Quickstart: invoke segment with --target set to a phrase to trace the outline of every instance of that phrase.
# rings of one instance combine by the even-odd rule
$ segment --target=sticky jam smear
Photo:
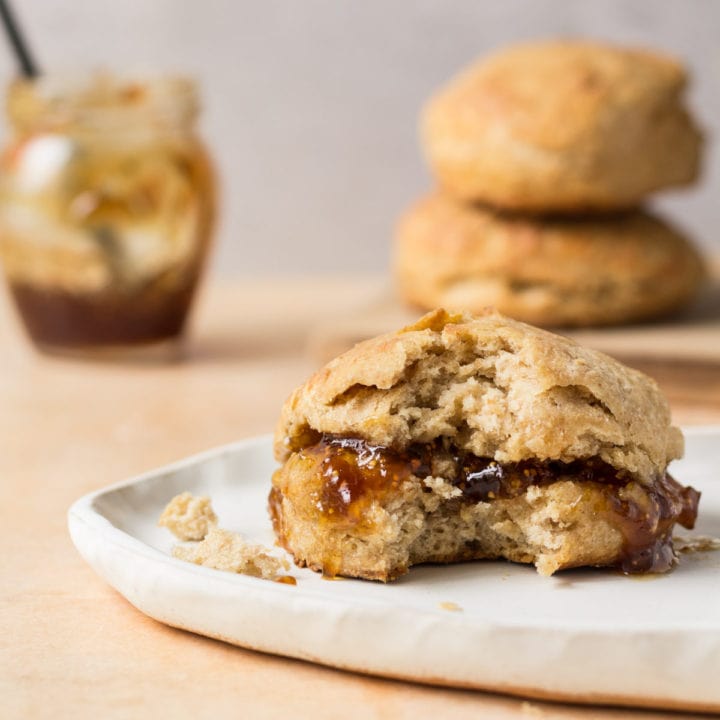
[[[325,435],[317,443],[297,451],[320,476],[321,481],[314,502],[321,521],[362,525],[369,505],[413,477],[421,480],[431,476],[443,477],[462,491],[461,501],[475,503],[520,497],[532,486],[546,486],[561,480],[571,480],[597,492],[604,502],[596,504],[596,512],[620,532],[624,540],[622,552],[616,564],[624,573],[666,572],[675,562],[671,536],[675,522],[690,530],[694,526],[700,493],[692,488],[680,485],[668,474],[658,477],[650,484],[640,485],[627,473],[598,458],[589,458],[570,462],[525,460],[515,463],[499,463],[491,459],[479,457],[453,447],[445,441],[412,445],[402,451],[370,444],[360,438]],[[640,502],[633,497],[641,490]],[[633,488],[636,493],[622,492]]]

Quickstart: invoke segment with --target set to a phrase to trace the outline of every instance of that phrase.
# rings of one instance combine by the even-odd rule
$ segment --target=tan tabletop
[[[43,358],[33,353],[25,342],[4,297],[0,294],[0,509],[5,540],[0,555],[0,718],[174,718],[193,717],[294,718],[540,718],[665,718],[663,713],[571,707],[485,694],[428,687],[366,677],[237,648],[165,626],[142,615],[92,573],[76,553],[66,531],[66,509],[78,496],[139,472],[212,446],[272,430],[282,400],[317,364],[304,350],[307,337],[319,319],[336,319],[360,311],[381,280],[297,279],[247,282],[208,289],[199,305],[186,361],[171,365],[112,365]],[[671,393],[677,422],[720,422],[720,367],[703,366],[703,393]]]

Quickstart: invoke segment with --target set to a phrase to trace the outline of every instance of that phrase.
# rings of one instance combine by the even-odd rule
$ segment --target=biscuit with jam
[[[668,476],[667,463],[682,455],[683,437],[671,424],[668,405],[652,379],[576,342],[494,314],[473,318],[437,310],[406,329],[361,343],[320,370],[290,396],[282,411],[275,439],[275,457],[283,464],[273,475],[269,506],[276,537],[300,565],[329,574],[387,581],[407,572],[411,565],[501,558],[534,565],[542,575],[578,566],[611,566],[627,572],[665,572],[675,563],[671,534],[676,523],[693,527],[699,494]]]
[[[439,192],[415,204],[402,219],[396,232],[394,270],[398,291],[404,300],[427,311],[440,306],[477,313],[490,305],[513,318],[544,326],[579,326],[619,324],[661,317],[687,306],[701,287],[705,274],[703,261],[693,245],[669,224],[641,210],[612,216],[539,220],[500,214],[486,207],[461,204]]]
[[[548,41],[518,45],[502,51],[467,69],[429,101],[422,116],[422,140],[428,161],[442,187],[459,198],[485,202],[500,208],[539,213],[613,210],[635,206],[653,191],[692,183],[698,175],[702,140],[701,133],[685,106],[683,94],[687,83],[686,71],[676,59],[646,50],[621,48],[599,43],[572,41]]]

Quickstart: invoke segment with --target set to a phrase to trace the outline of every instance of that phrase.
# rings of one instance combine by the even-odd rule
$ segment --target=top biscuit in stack
[[[682,101],[687,77],[681,65],[670,57],[639,49],[623,49],[591,42],[551,41],[516,46],[483,60],[463,73],[429,102],[423,115],[422,136],[427,158],[442,188],[458,199],[482,202],[500,209],[542,214],[613,211],[636,206],[655,190],[692,183],[698,175],[702,137]]]

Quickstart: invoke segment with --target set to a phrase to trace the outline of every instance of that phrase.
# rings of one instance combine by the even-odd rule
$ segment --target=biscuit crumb
[[[176,545],[172,552],[174,557],[192,563],[215,569],[277,581],[289,567],[288,561],[271,555],[265,546],[248,544],[239,534],[212,526],[203,541],[187,545]]]
[[[283,573],[290,568],[288,561],[271,555],[271,551],[263,546],[248,544],[239,534],[218,528],[216,516],[212,508],[210,498],[203,496],[194,496],[189,492],[184,492],[171,500],[159,518],[158,525],[168,528],[179,540],[196,541],[186,545],[176,545],[172,551],[173,557],[210,568],[272,580],[286,584],[296,584],[295,577]]]
[[[159,526],[168,528],[178,539],[185,541],[199,541],[204,539],[211,528],[217,526],[217,517],[212,508],[210,498],[203,496],[194,496],[189,492],[184,492],[172,498],[165,508],[158,521]]]
[[[423,480],[423,484],[430,489],[439,497],[446,500],[462,496],[462,490],[449,482],[443,478],[430,476]]]
[[[530,702],[524,701],[521,705],[521,711],[523,715],[534,717],[545,717],[547,714],[543,709],[536,705]]]
[[[711,551],[720,550],[720,538],[716,538],[708,536],[673,536],[673,548],[678,553],[686,554]]]
[[[462,612],[462,607],[455,603],[450,601],[444,601],[439,603],[439,607],[444,610],[455,612]]]

